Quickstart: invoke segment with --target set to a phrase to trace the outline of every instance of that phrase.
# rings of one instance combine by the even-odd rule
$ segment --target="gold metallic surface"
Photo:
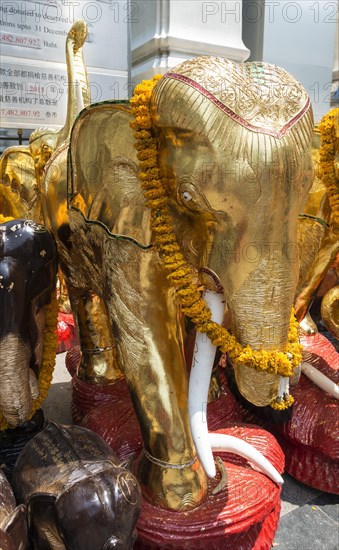
[[[149,455],[163,462],[178,465],[193,461],[193,465],[182,469],[168,467],[152,462],[144,455],[139,462],[138,477],[146,495],[152,495],[152,501],[170,508],[190,508],[199,503],[205,492],[205,477],[198,461],[194,461],[195,453],[188,422],[187,407],[187,383],[178,313],[173,294],[169,289],[156,252],[152,248],[144,249],[131,240],[124,240],[110,235],[100,224],[86,222],[80,212],[69,212],[72,235],[74,269],[70,270],[70,279],[90,286],[96,294],[103,297],[109,314],[119,362],[125,374],[142,431],[145,449]]]
[[[331,288],[325,295],[322,301],[321,306],[321,316],[324,323],[328,331],[332,333],[339,340],[339,285],[338,285]]]
[[[331,218],[331,210],[324,184],[320,178],[319,167],[319,158],[320,138],[316,131],[314,134],[312,154],[314,167],[314,178],[308,201],[304,211],[304,215],[300,216],[298,232],[300,259],[300,270],[295,302],[296,317],[299,321],[303,320],[307,314],[321,282],[332,265],[339,250],[339,227],[334,223],[330,224]],[[328,307],[324,305],[324,312],[326,316],[330,315]],[[305,327],[307,332],[307,321]]]
[[[312,178],[309,145],[312,133],[312,117],[304,91],[285,71],[269,66],[250,65],[239,69],[229,62],[204,58],[182,64],[181,71],[213,92],[224,106],[232,107],[234,116],[230,116],[198,88],[169,77],[159,81],[152,99],[152,115],[160,145],[160,168],[168,190],[178,241],[197,274],[202,267],[215,272],[225,293],[231,314],[231,328],[242,344],[248,343],[255,349],[281,350],[286,344],[291,309],[298,277],[297,224],[298,214],[304,207]],[[145,451],[138,462],[138,476],[144,492],[153,502],[172,509],[191,509],[205,497],[206,477],[196,456],[188,421],[187,382],[178,309],[157,253],[152,246],[148,210],[145,206],[138,176],[139,170],[130,123],[130,107],[124,102],[105,102],[85,110],[75,122],[70,140],[67,204],[65,190],[67,145],[52,156],[45,172],[46,216],[57,238],[59,254],[82,326],[89,328],[86,338],[94,345],[105,343],[113,336],[119,364],[127,380],[142,433]],[[276,395],[279,377],[259,374],[251,369],[237,367],[240,389],[250,401],[266,406]],[[110,328],[99,341],[96,322],[101,323],[102,303],[108,312]],[[278,81],[284,88],[297,91],[287,99],[276,92]],[[229,85],[235,93],[244,89],[246,97],[226,98]],[[94,300],[83,307],[78,301],[88,291]],[[91,312],[94,330],[86,318],[86,310]],[[258,91],[274,95],[258,99]],[[243,86],[253,82],[254,92]]]
[[[21,216],[36,219],[34,220],[41,221],[40,200],[36,180],[34,162],[29,151],[28,147],[18,146],[13,146],[6,149],[0,157],[0,183],[8,186],[20,198],[21,206]],[[6,216],[13,216],[11,205],[0,192],[0,212]]]
[[[86,24],[82,19],[74,22],[67,36],[66,43],[66,57],[68,85],[67,108],[66,123],[58,135],[56,146],[57,147],[65,141],[69,139],[70,133],[75,119],[81,108],[78,104],[77,95],[77,87],[80,87],[79,94],[82,100],[83,107],[87,107],[91,103],[89,82],[83,54],[83,47],[88,34],[88,29]]]
[[[173,202],[173,210],[177,202],[186,219],[190,215],[190,224],[183,237],[190,242],[199,268],[207,266],[219,275],[231,313],[231,329],[242,344],[248,344],[254,349],[282,350],[286,343],[290,314],[298,276],[297,221],[299,211],[304,208],[312,181],[311,143],[313,124],[312,115],[309,111],[279,139],[257,132],[250,132],[246,126],[225,115],[222,109],[202,96],[199,90],[170,77],[157,83],[153,99],[152,114],[156,124],[161,130],[160,162]],[[306,100],[305,95],[290,75],[277,68],[252,69],[256,76],[255,87],[266,84],[268,96],[262,104],[259,99],[250,105],[240,99],[248,93],[244,83],[251,87],[250,68],[239,68],[224,59],[206,67],[204,61],[195,59],[184,63],[176,73],[194,80],[214,93],[222,103],[255,125],[271,126],[267,105],[275,111],[284,100],[276,96],[274,82],[280,78],[282,88],[296,85],[300,92],[289,103],[280,119],[278,115],[273,127],[277,131],[302,108]],[[237,384],[241,392],[248,400],[261,406],[268,405],[277,392],[279,376],[259,374],[248,368],[235,366]],[[184,235],[177,222],[179,243]],[[186,110],[177,107],[184,101]],[[225,65],[233,69],[226,73]]]
[[[152,495],[152,501],[173,509],[194,507],[205,495],[205,475],[196,457],[188,423],[187,406],[187,383],[178,310],[156,253],[152,248],[149,224],[149,211],[145,207],[138,179],[138,166],[129,122],[131,118],[129,105],[107,103],[90,109],[79,118],[73,130],[71,148],[72,177],[69,182],[70,205],[76,210],[69,212],[72,249],[60,245],[60,257],[70,267],[68,277],[72,285],[89,289],[102,298],[108,311],[119,362],[129,385],[142,432],[146,452],[139,461],[138,476],[146,495]],[[101,136],[95,140],[92,135]]]
[[[312,150],[313,170],[313,182],[309,194],[305,208],[303,209],[303,213],[315,216],[321,217],[322,219],[326,219],[321,215],[320,210],[320,206],[322,202],[326,196],[326,188],[320,177],[320,159],[319,155],[320,143],[320,134],[316,127],[313,134]]]
[[[86,219],[100,221],[111,233],[133,239],[142,246],[149,246],[151,241],[149,225],[149,212],[144,205],[144,201],[138,177],[138,163],[133,145],[133,136],[128,124],[131,119],[130,108],[128,104],[116,104],[105,102],[86,111],[73,129],[72,142],[76,144],[76,158],[71,154],[73,179],[69,193],[71,197],[69,206],[78,209]]]
[[[299,291],[295,303],[295,309],[298,320],[302,320],[309,308],[313,300],[317,290],[321,282],[334,261],[339,250],[339,230],[335,225],[327,229],[318,247],[319,249],[313,260],[310,264],[310,269],[307,271],[303,281],[301,280],[299,284]]]
[[[59,296],[58,300],[59,306],[59,310],[63,313],[70,314],[71,312],[71,307],[67,288],[66,283],[64,277],[60,268],[59,267],[58,274],[57,287],[59,290]]]
[[[95,382],[102,385],[110,383],[123,377],[123,374],[117,363],[116,355],[116,351],[111,331],[106,308],[103,300],[92,292],[87,292],[82,295],[82,299],[78,302],[77,318],[79,329],[82,336],[81,346],[82,354],[82,360],[80,364],[79,377],[90,382]]]
[[[52,128],[39,128],[31,133],[28,147],[22,146],[10,147],[5,150],[0,158],[0,182],[9,185],[11,189],[18,192],[22,203],[22,217],[28,217],[42,224],[41,200],[40,191],[45,167],[56,147],[69,137],[70,131],[78,111],[76,88],[78,84],[85,107],[90,104],[89,84],[83,58],[82,48],[87,35],[87,27],[84,21],[76,21],[72,26],[66,38],[66,58],[68,82],[68,100],[65,126],[59,131]],[[3,204],[4,198],[0,197],[1,212],[7,216],[7,206]]]

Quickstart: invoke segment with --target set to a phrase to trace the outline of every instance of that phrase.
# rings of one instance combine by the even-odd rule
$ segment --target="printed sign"
[[[67,34],[76,19],[84,19],[88,26],[89,34],[83,49],[90,82],[92,102],[128,97],[127,80],[127,26],[129,15],[127,2],[74,0],[38,1],[1,0],[0,5],[0,34],[1,62],[0,77],[1,127],[13,128],[36,128],[42,126],[62,127],[66,117],[68,89],[65,46]]]

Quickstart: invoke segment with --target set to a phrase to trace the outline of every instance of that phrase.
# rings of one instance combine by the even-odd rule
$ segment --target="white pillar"
[[[135,84],[158,73],[164,73],[186,59],[203,55],[221,56],[237,62],[245,61],[250,53],[242,41],[242,0],[209,1],[195,0],[146,0],[136,2],[130,1],[130,32],[131,54],[131,82]]]

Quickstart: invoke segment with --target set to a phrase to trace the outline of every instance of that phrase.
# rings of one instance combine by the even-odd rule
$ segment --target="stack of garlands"
[[[144,81],[136,87],[131,101],[132,111],[135,119],[131,124],[136,140],[136,147],[140,170],[139,176],[147,205],[151,211],[151,225],[155,241],[155,245],[162,259],[170,283],[175,289],[185,315],[191,318],[197,331],[205,333],[214,345],[218,346],[223,353],[227,352],[230,358],[238,364],[253,368],[258,371],[279,375],[285,377],[293,376],[293,369],[298,366],[301,361],[301,347],[298,337],[298,324],[292,311],[287,343],[285,352],[279,352],[260,350],[254,350],[249,346],[242,346],[227,329],[212,321],[211,312],[202,297],[200,289],[194,281],[194,276],[182,253],[174,232],[173,222],[169,211],[167,194],[161,178],[158,163],[158,142],[152,130],[152,122],[150,112],[150,101],[153,88],[162,75],[158,75],[148,81]],[[290,396],[279,403],[275,401],[270,404],[273,408],[282,410],[291,406],[294,398]]]

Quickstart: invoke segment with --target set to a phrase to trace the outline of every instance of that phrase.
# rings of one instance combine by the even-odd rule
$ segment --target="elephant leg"
[[[67,314],[71,313],[71,307],[68,292],[66,283],[64,277],[60,268],[58,270],[58,278],[60,295],[59,298],[59,311],[60,311]]]
[[[319,286],[324,277],[334,261],[338,252],[339,248],[338,242],[339,236],[337,229],[330,227],[322,241],[320,249],[311,269],[309,271],[306,276],[304,284],[296,298],[295,303],[295,308],[297,319],[302,320],[305,316],[313,300]]]
[[[81,350],[81,361],[78,370],[78,375],[82,380],[98,383],[102,385],[110,384],[122,378],[123,374],[118,364],[116,356],[116,348],[111,331],[106,308],[102,299],[92,291],[85,291],[77,289],[67,281],[68,291],[78,330]]]
[[[144,495],[154,503],[170,509],[189,509],[195,507],[204,498],[207,487],[206,478],[196,454],[190,431],[187,404],[188,389],[187,376],[178,310],[173,295],[168,289],[167,282],[157,274],[157,281],[151,291],[149,286],[139,289],[138,297],[143,315],[140,319],[132,318],[128,291],[120,296],[124,304],[117,302],[113,303],[110,316],[118,320],[116,328],[118,354],[130,391],[143,436],[144,450],[138,462],[138,477]]]
[[[187,401],[188,393],[187,372],[184,358],[182,334],[178,316],[178,309],[156,252],[153,248],[140,246],[131,239],[112,236],[98,224],[86,222],[80,213],[69,211],[71,238],[69,270],[72,281],[82,281],[82,288],[92,288],[96,295],[101,296],[108,313],[112,333],[117,349],[117,357],[128,384],[144,442],[144,451],[138,461],[137,473],[144,495],[154,503],[169,509],[192,509],[203,500],[207,490],[206,476],[197,457],[190,430]]]

